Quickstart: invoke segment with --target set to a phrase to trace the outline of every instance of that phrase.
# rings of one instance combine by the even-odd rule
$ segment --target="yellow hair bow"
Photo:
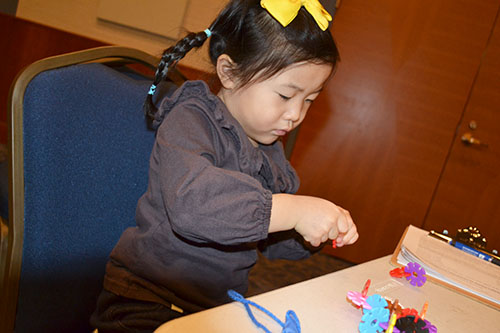
[[[294,20],[302,6],[311,14],[320,28],[324,31],[328,28],[328,24],[332,19],[331,15],[325,10],[318,0],[261,0],[261,6],[267,10],[273,17],[285,27]]]

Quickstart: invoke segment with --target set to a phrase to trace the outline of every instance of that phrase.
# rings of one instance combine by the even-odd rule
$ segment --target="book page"
[[[410,225],[401,244],[401,254],[404,258],[404,251],[418,260],[416,261],[423,266],[430,276],[448,283],[456,287],[463,289],[488,300],[500,306],[500,266],[491,263],[462,251],[443,241],[437,239],[428,235],[428,232]]]

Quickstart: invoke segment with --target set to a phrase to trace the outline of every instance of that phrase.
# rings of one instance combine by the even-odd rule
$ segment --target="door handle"
[[[473,137],[472,133],[468,132],[467,132],[462,135],[461,140],[465,145],[472,145],[484,147],[488,147],[488,144],[482,142],[478,139]]]

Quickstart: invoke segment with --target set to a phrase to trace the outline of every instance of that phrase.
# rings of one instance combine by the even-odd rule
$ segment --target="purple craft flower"
[[[420,264],[413,262],[411,262],[407,264],[404,271],[411,274],[405,278],[410,282],[411,285],[421,287],[426,281],[426,273],[424,268],[419,265]]]
[[[423,328],[428,330],[428,333],[437,333],[437,330],[436,326],[432,325],[429,321],[424,319],[425,325]]]

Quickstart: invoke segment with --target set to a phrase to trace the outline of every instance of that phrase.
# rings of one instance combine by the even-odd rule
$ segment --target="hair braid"
[[[174,45],[168,48],[164,51],[157,68],[155,74],[152,87],[155,87],[167,77],[168,71],[172,68],[174,68],[178,61],[182,59],[191,49],[200,47],[209,38],[205,32],[199,32],[197,33],[190,33],[188,34]],[[154,105],[153,100],[154,88],[151,94],[149,92],[143,106],[143,110],[149,121],[153,121],[158,110],[156,106]]]
[[[215,66],[220,55],[225,54],[231,58],[234,64],[231,69],[231,74],[238,82],[238,88],[259,80],[264,80],[271,77],[280,71],[295,63],[305,62],[330,64],[333,70],[340,59],[337,47],[329,30],[322,31],[311,15],[304,7],[300,8],[296,16],[291,23],[284,27],[266,10],[262,8],[261,0],[230,0],[213,22],[207,32],[190,33],[175,45],[165,50],[157,68],[153,84],[144,103],[144,111],[148,120],[154,121],[157,110],[153,102],[153,97],[157,85],[167,77],[168,71],[194,47],[200,47],[208,39],[208,35],[212,34],[209,47],[209,55],[211,62]]]

